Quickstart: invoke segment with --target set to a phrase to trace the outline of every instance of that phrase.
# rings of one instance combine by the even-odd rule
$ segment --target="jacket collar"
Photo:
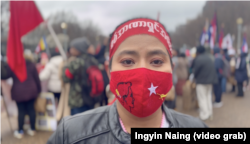
[[[131,135],[127,133],[124,132],[121,126],[119,121],[119,117],[116,106],[116,102],[110,106],[109,115],[109,125],[112,133],[116,139],[122,143],[126,144],[130,144],[131,142]],[[169,109],[163,104],[162,107],[163,111],[165,114],[167,120],[168,120],[170,128],[172,128],[176,127],[176,124],[175,124],[171,113]]]

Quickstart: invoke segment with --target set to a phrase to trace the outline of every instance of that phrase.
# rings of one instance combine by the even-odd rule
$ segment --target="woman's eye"
[[[151,62],[151,64],[155,64],[158,65],[164,63],[160,60],[155,60]]]
[[[133,64],[135,63],[131,60],[125,60],[121,62],[122,64],[129,65]]]

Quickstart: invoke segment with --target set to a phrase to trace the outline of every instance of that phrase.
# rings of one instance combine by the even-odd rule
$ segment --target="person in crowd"
[[[57,52],[53,52],[51,56],[51,58],[47,64],[46,64],[44,69],[43,69],[39,75],[40,80],[43,81],[48,81],[48,91],[54,94],[56,100],[58,105],[62,89],[62,84],[60,80],[59,73],[60,69],[59,68],[60,65],[63,61],[63,57]]]
[[[105,55],[104,57],[105,52],[108,42],[108,38],[105,38],[99,52],[94,55],[94,56],[98,61],[100,64],[104,64],[105,60]]]
[[[38,57],[38,63],[36,65],[38,72],[39,73],[44,69],[46,64],[47,64],[49,60],[47,54],[45,53],[41,53],[40,57]]]
[[[61,101],[59,103],[57,112],[56,117],[57,121],[59,121],[64,117],[71,115],[71,111],[69,106],[68,104],[69,98],[70,86],[71,88],[70,83],[64,83],[63,79],[62,78],[63,68],[68,65],[73,61],[77,58],[76,57],[72,55],[71,57],[70,52],[70,47],[68,47],[67,52],[67,59],[66,61],[62,61],[62,62],[59,67],[59,75],[61,82],[62,86],[60,87],[62,87],[61,96]]]
[[[248,81],[247,66],[247,52],[246,52],[242,50],[240,55],[241,56],[237,58],[236,63],[235,78],[237,82],[238,92],[237,97],[242,97],[244,96],[243,87],[243,83],[247,81]]]
[[[214,50],[213,49],[215,59],[214,60],[215,68],[217,75],[218,79],[218,83],[214,84],[213,83],[213,87],[215,98],[214,107],[218,108],[222,106],[224,104],[221,102],[222,94],[222,80],[224,76],[223,75],[223,70],[224,66],[223,57],[221,53],[221,49],[217,47],[215,47]]]
[[[223,54],[224,58],[228,61],[230,61],[230,57],[228,51],[228,49],[226,48],[223,49]]]
[[[73,40],[70,44],[70,55],[76,57],[76,59],[71,62],[63,68],[62,74],[62,78],[64,83],[70,83],[69,101],[69,105],[71,109],[71,115],[74,115],[94,108],[95,102],[95,101],[90,95],[90,90],[91,88],[88,83],[88,76],[86,71],[86,67],[89,66],[94,65],[98,66],[99,65],[98,61],[92,56],[95,54],[95,50],[87,38],[83,37],[84,38],[77,38]]]
[[[170,92],[169,93],[170,95],[174,95],[173,96],[167,97],[166,98],[164,102],[167,107],[171,109],[175,109],[176,110],[176,85],[178,81],[178,78],[176,74],[176,68],[178,64],[178,57],[179,51],[174,49],[172,51],[172,56],[173,70],[173,74],[172,72],[173,78],[173,86]],[[172,97],[174,98],[171,98]]]
[[[197,56],[195,60],[194,59],[193,67],[192,71],[193,71],[195,83],[196,83],[196,90],[199,108],[200,109],[199,113],[200,119],[205,120],[212,118],[213,113],[212,108],[212,85],[218,83],[218,78],[215,69],[214,63],[210,57],[205,51],[205,48],[202,46],[198,46],[197,49]]]
[[[175,73],[178,79],[176,86],[176,91],[177,95],[183,96],[182,95],[182,89],[184,85],[187,80],[189,74],[188,69],[189,71],[189,64],[184,53],[180,53],[178,56],[178,61],[176,66]]]
[[[109,83],[109,79],[107,73],[105,69],[105,64],[106,60],[105,56],[105,52],[108,42],[108,38],[105,38],[103,42],[103,44],[100,49],[100,51],[96,54],[94,56],[98,61],[100,66],[98,67],[101,67],[101,71],[104,79],[104,81],[105,85],[104,83],[105,89]],[[101,99],[100,106],[102,106],[103,104],[103,100],[105,104],[104,105],[107,105],[108,103],[108,99],[105,91],[104,90],[102,97],[102,101]]]
[[[237,84],[236,80],[235,79],[235,67],[236,63],[235,50],[232,48],[228,50],[228,54],[230,58],[230,64],[229,62],[230,66],[230,75],[228,79],[229,81],[232,85],[232,87],[231,92],[235,92],[235,88]]]
[[[131,143],[131,128],[137,127],[146,128],[151,127],[160,128],[193,127],[207,127],[202,121],[193,117],[176,112],[167,108],[163,103],[166,96],[172,87],[172,82],[171,41],[167,32],[162,24],[154,20],[146,18],[138,18],[124,22],[116,28],[111,37],[110,44],[110,88],[117,100],[110,106],[100,107],[73,117],[63,119],[54,133],[48,140],[48,144],[63,143],[72,143],[76,142],[81,143]]]
[[[7,79],[11,77],[12,77],[13,81],[13,85],[11,91],[11,96],[14,101],[16,101],[18,109],[18,130],[14,132],[14,136],[19,139],[23,138],[24,133],[23,129],[24,123],[24,119],[27,112],[28,114],[30,119],[30,123],[31,129],[28,129],[27,133],[32,136],[35,134],[35,128],[36,114],[34,106],[35,101],[41,91],[41,88],[40,81],[36,67],[34,63],[33,62],[32,54],[30,50],[25,50],[24,55],[25,61],[26,59],[27,76],[26,80],[24,82],[20,82],[16,75],[14,74],[10,68],[7,63],[2,63],[1,66],[1,79]]]
[[[228,50],[229,49],[225,48],[223,50],[223,58],[229,63],[230,62],[230,58],[228,54]],[[223,93],[226,92],[227,77],[223,77],[222,80],[222,91]]]
[[[172,49],[172,62],[174,67],[173,68],[173,75],[172,73],[173,77],[173,80],[175,88],[178,81],[178,78],[176,72],[178,64],[178,57],[179,53],[178,50]]]

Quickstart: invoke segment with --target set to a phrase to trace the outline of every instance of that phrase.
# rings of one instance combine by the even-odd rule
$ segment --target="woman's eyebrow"
[[[119,56],[124,55],[130,55],[139,56],[139,53],[135,51],[129,50],[125,50],[121,52],[120,51]]]
[[[157,55],[161,55],[168,56],[166,52],[164,52],[161,50],[152,50],[154,51],[149,51],[147,54],[147,56]]]

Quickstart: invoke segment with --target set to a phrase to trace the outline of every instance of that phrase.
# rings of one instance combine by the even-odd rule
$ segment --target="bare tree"
[[[96,46],[98,42],[98,38],[100,34],[100,32],[99,28],[95,25],[93,23],[91,20],[87,20],[82,22],[79,22],[77,18],[74,14],[70,12],[61,11],[54,14],[53,14],[48,18],[50,23],[51,23],[54,30],[56,34],[58,34],[62,35],[63,33],[67,35],[69,39],[70,40],[66,42],[68,44],[63,44],[65,50],[67,46],[70,41],[76,38],[81,37],[87,37],[90,41],[90,42]],[[28,47],[27,45],[30,45],[33,49],[34,50],[39,41],[42,36],[46,36],[50,35],[49,31],[48,30],[44,25],[41,25],[38,27],[30,33],[24,38],[23,37],[24,44]],[[61,26],[62,23],[66,23],[67,27],[65,32]],[[61,42],[64,43],[66,43],[65,42]]]
[[[172,34],[172,38],[173,44],[176,48],[180,48],[183,44],[187,44],[191,47],[196,46],[199,44],[199,38],[205,25],[205,21],[207,17],[210,21],[211,21],[214,15],[215,11],[217,11],[217,15],[218,33],[221,29],[221,25],[224,24],[224,32],[225,36],[228,32],[229,33],[233,35],[237,35],[237,26],[236,19],[240,17],[242,17],[244,22],[243,21],[243,25],[250,25],[250,17],[249,15],[250,11],[249,6],[250,8],[250,2],[248,1],[207,1],[203,9],[202,13],[195,18],[196,19],[191,20],[187,23],[177,27],[176,31]],[[250,43],[250,35],[246,35],[248,36],[248,43]],[[234,46],[236,46],[236,43],[234,43]]]

